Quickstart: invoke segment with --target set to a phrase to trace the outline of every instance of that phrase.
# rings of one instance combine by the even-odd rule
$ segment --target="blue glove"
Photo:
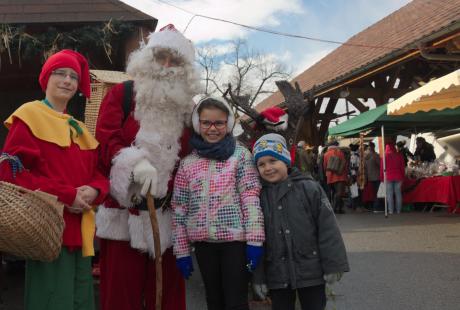
[[[180,271],[182,275],[185,279],[188,279],[191,275],[194,270],[191,256],[185,256],[187,257],[183,257],[176,259],[176,264]]]
[[[250,272],[254,271],[259,263],[263,253],[263,246],[259,246],[247,245],[246,247],[247,267]]]

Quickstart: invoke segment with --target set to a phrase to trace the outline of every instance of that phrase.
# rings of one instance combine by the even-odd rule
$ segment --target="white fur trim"
[[[172,30],[165,29],[165,30],[158,32],[151,33],[148,37],[148,42],[146,46],[149,48],[154,48],[158,47],[171,49],[176,51],[185,58],[185,59],[189,64],[193,64],[195,57],[195,50],[192,42],[183,36],[180,32]]]
[[[235,125],[235,119],[234,114],[232,110],[228,104],[223,100],[220,98],[210,97],[206,97],[202,99],[195,105],[195,106],[192,113],[192,123],[194,131],[198,134],[200,134],[200,129],[199,118],[198,109],[200,105],[201,105],[203,101],[210,98],[220,102],[225,106],[229,113],[227,121],[227,133],[231,133]]]
[[[122,206],[127,207],[131,207],[131,199],[132,195],[139,193],[141,185],[136,185],[131,183],[131,174],[136,164],[143,159],[148,157],[146,152],[134,146],[130,146],[122,149],[120,151],[112,160],[112,167],[110,173],[110,186],[111,194],[118,202]]]
[[[286,114],[280,117],[280,121],[284,121],[284,123],[278,126],[275,127],[278,127],[278,131],[285,131],[287,129],[288,125],[288,116],[289,118],[288,114]]]
[[[143,252],[147,252],[147,244],[144,237],[144,227],[143,218],[142,214],[147,214],[148,218],[148,211],[140,211],[140,215],[129,214],[128,222],[130,239],[130,243],[131,247],[142,251]]]
[[[285,114],[279,118],[279,122],[283,121],[285,122],[281,124],[276,126],[270,125],[266,125],[267,129],[272,130],[276,132],[280,132],[285,131],[288,127],[288,114]]]
[[[101,204],[98,209],[96,216],[96,237],[112,240],[118,240],[127,241],[129,240],[128,221],[128,209],[107,208]]]
[[[154,252],[153,232],[152,231],[149,213],[148,211],[140,211],[140,216],[129,214],[129,219],[128,221],[131,247],[139,250],[143,252],[149,252],[150,256],[155,257]],[[161,251],[162,255],[166,249],[172,246],[172,229],[171,224],[172,218],[170,209],[166,210],[156,209],[160,235]]]

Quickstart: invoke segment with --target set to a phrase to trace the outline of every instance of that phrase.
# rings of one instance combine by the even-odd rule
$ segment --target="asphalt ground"
[[[341,281],[332,287],[333,294],[329,296],[327,310],[333,310],[460,310],[460,215],[448,214],[443,209],[433,213],[410,212],[391,216],[386,219],[382,213],[375,214],[367,212],[348,210],[347,214],[337,216],[347,248],[351,271],[343,276]],[[20,265],[2,264],[2,273],[0,279],[1,310],[23,310],[22,296],[23,292],[23,270]],[[206,310],[204,290],[198,268],[195,263],[195,271],[187,283],[187,310]],[[270,309],[270,304],[251,302],[251,310],[261,310]]]
[[[460,310],[460,215],[449,214],[443,209],[432,213],[411,212],[385,217],[383,213],[372,213],[358,209],[337,217],[346,245],[351,271],[345,274],[340,282],[332,286],[328,300],[327,310]],[[187,282],[187,310],[205,310],[204,290],[199,273],[195,271],[192,278]],[[251,302],[251,310],[261,310],[270,309],[270,305]]]

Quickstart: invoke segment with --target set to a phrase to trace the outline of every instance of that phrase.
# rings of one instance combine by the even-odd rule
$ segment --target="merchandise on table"
[[[451,163],[447,163],[437,160],[431,163],[427,162],[411,162],[406,169],[406,175],[410,178],[420,179],[421,178],[436,176],[453,176],[459,174],[459,168],[457,164]]]

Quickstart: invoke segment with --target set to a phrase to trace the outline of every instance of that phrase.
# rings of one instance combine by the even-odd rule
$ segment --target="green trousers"
[[[25,288],[25,310],[95,310],[93,280],[91,270],[91,257],[82,257],[81,250],[70,252],[63,247],[58,258],[51,263],[29,260],[26,263]]]

